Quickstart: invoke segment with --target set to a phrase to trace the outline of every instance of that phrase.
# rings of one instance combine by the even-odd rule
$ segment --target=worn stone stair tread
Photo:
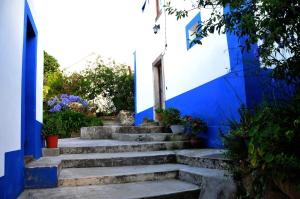
[[[106,176],[111,176],[128,175],[146,173],[160,172],[169,171],[175,171],[179,170],[180,166],[179,164],[162,164],[158,165],[146,165],[132,166],[110,167],[104,167],[82,168],[69,168],[61,170],[60,179],[85,178],[85,177]]]
[[[190,199],[194,199],[198,198],[200,190],[199,186],[189,183],[177,180],[165,180],[161,181],[151,181],[132,183],[118,184],[89,186],[71,187],[62,187],[49,189],[29,190],[25,190],[19,198],[20,199],[26,199],[30,197],[33,199],[75,199],[80,198],[97,199],[101,198],[106,199],[121,199],[156,198],[173,198]]]
[[[110,167],[79,168],[73,168],[63,169],[59,177],[59,186],[80,186],[89,185],[112,184],[123,183],[143,181],[156,180],[174,179],[180,177],[185,179],[191,175],[195,176],[204,177],[224,179],[228,175],[226,171],[221,170],[200,168],[191,167],[186,165],[178,164],[161,164],[159,165],[150,165],[132,166]],[[201,184],[201,182],[193,182],[194,183]]]
[[[165,150],[178,149],[189,148],[189,142],[185,141],[150,141],[146,142],[130,141],[108,140],[85,140],[78,138],[72,139],[63,139],[59,141],[60,153],[63,154],[67,154],[90,153],[114,153],[118,152],[153,151]]]
[[[139,152],[132,152],[112,153],[99,153],[79,154],[64,154],[59,156],[49,157],[43,157],[37,160],[33,161],[26,165],[26,168],[40,167],[45,166],[54,166],[59,164],[64,160],[77,160],[98,159],[104,159],[123,158],[137,157],[137,158],[141,157],[162,156],[175,155],[175,151],[169,151],[165,150],[167,151],[159,151]]]
[[[169,150],[159,151],[137,152],[131,152],[109,153],[99,153],[77,154],[63,154],[59,156],[47,157],[43,157],[37,160],[33,161],[28,164],[26,164],[26,168],[30,168],[48,166],[54,166],[60,164],[62,160],[71,160],[98,159],[102,159],[123,158],[136,157],[159,156],[166,155],[166,156],[170,155],[174,155],[191,158],[207,158],[207,156],[214,154],[218,154],[223,153],[224,150],[208,149],[187,149],[183,150]]]
[[[73,168],[63,169],[60,174],[59,179],[59,186],[80,186],[89,185],[112,184],[127,183],[131,182],[148,181],[157,180],[174,179],[178,176],[178,172],[181,165],[175,164],[161,164],[159,165],[150,165],[132,166],[110,167],[104,167],[82,168]]]
[[[138,134],[132,133],[129,134],[125,133],[112,133],[112,137],[114,140],[129,141],[137,141],[141,142],[156,141],[182,141],[187,140],[187,136],[183,134],[164,133],[142,133]]]

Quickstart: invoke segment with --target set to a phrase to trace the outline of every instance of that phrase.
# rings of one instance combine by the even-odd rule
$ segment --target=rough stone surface
[[[60,155],[59,148],[43,148],[42,151],[42,155],[43,157],[52,156],[58,156]]]
[[[132,183],[95,186],[68,187],[63,187],[52,189],[28,190],[23,192],[19,199],[81,199],[83,198],[90,199],[143,199],[141,198],[148,199],[152,198],[159,199],[197,199],[199,195],[199,187],[195,185],[188,183],[176,180],[166,180],[162,181],[152,181]]]
[[[85,168],[79,168],[63,169],[60,175],[59,186],[78,186],[91,185],[114,184],[134,182],[151,181],[156,180],[175,179],[178,175],[178,171],[181,165],[173,164],[163,164],[161,165],[150,165],[134,166],[112,167],[107,167]]]
[[[132,112],[121,110],[118,115],[117,118],[120,124],[124,126],[133,126],[135,121],[134,118],[134,113]]]
[[[221,170],[226,168],[226,165],[229,160],[224,157],[223,156],[224,150],[206,149],[200,149],[196,150],[183,150],[179,151],[176,153],[177,157],[177,162],[183,164],[190,165],[190,166],[206,168],[215,169],[221,169]]]
[[[189,148],[191,143],[183,141],[163,142],[148,142],[128,141],[106,140],[90,140],[76,139],[65,139],[59,140],[60,154],[71,154],[94,153],[107,153],[130,152],[139,152],[152,151],[169,150]]]
[[[140,133],[155,133],[162,132],[164,131],[163,127],[157,126],[98,126],[94,127],[85,127],[81,128],[81,138],[84,139],[111,139],[112,137],[112,133],[131,133],[135,134]]]
[[[166,133],[155,133],[137,134],[133,134],[117,133],[113,133],[112,136],[113,139],[123,141],[138,141],[142,142],[155,141],[178,141],[187,140],[187,137],[183,135],[178,134]]]

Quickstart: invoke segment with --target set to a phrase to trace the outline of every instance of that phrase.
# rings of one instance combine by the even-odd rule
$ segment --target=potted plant
[[[46,140],[46,144],[47,148],[57,148],[58,144],[58,140],[60,133],[61,135],[62,127],[62,122],[61,117],[57,114],[52,113],[48,115],[44,118],[43,128],[42,131],[44,136]]]
[[[183,133],[184,131],[184,125],[181,123],[183,122],[180,115],[180,111],[177,109],[173,108],[169,108],[165,110],[164,109],[163,116],[163,124],[165,127],[169,127],[172,131],[172,132],[176,134],[179,133]]]
[[[207,139],[207,134],[208,128],[206,122],[199,118],[192,118],[192,116],[188,116],[184,117],[184,119],[185,124],[184,127],[184,131],[190,138],[190,142],[192,147],[194,148],[198,148],[204,145],[204,144]]]
[[[156,114],[155,119],[159,122],[161,122],[163,119],[163,114],[164,110],[161,108],[156,108],[155,111]]]

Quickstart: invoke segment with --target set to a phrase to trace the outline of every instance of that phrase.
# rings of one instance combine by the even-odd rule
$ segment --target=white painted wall
[[[6,152],[20,150],[21,144],[21,88],[22,66],[23,41],[24,21],[24,1],[18,0],[0,0],[0,50],[1,48],[0,57],[0,108],[1,112],[0,117],[0,177],[4,175],[4,156]],[[42,104],[41,100],[42,84],[42,72],[43,68],[41,52],[39,52],[37,74],[38,72],[37,93],[37,116],[40,122],[42,120]],[[33,8],[33,2],[29,1],[31,8]],[[41,48],[39,45],[39,51]]]
[[[194,17],[199,11],[199,9],[189,13],[189,17],[177,21],[175,16],[171,16],[162,14],[156,23],[160,24],[161,28],[158,34],[154,35],[152,28],[155,23],[155,1],[150,1],[150,5],[147,5],[145,12],[140,14],[143,19],[138,26],[140,30],[138,39],[137,52],[137,113],[154,106],[153,78],[152,65],[154,61],[160,54],[164,54],[164,58],[163,62],[164,68],[166,91],[165,89],[166,101],[181,94],[226,74],[230,66],[226,35],[221,35],[215,34],[203,39],[202,38],[203,45],[196,45],[187,51],[186,44],[185,27]],[[173,4],[181,8],[189,8],[191,2],[183,1],[172,1]],[[210,10],[201,9],[201,19],[204,20],[210,16]],[[167,50],[163,49],[166,42],[167,44]]]

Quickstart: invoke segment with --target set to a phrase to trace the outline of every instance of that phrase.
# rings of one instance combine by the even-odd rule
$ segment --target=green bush
[[[182,123],[181,114],[180,116],[180,111],[178,109],[174,108],[167,108],[169,109],[165,109],[162,114],[163,116],[162,121],[164,126],[169,127],[171,125],[181,124]]]
[[[264,105],[253,111],[243,108],[240,109],[240,123],[232,122],[230,131],[228,135],[224,136],[224,147],[228,150],[226,154],[233,162],[228,166],[240,186],[240,194],[244,196],[248,195],[252,198],[261,198],[273,187],[279,188],[284,194],[289,195],[285,189],[280,185],[288,183],[294,186],[300,185],[300,149],[299,145],[300,141],[300,102],[298,98],[291,102],[282,104]],[[243,182],[246,178],[249,182],[247,187]]]
[[[43,133],[45,135],[55,134],[60,136],[62,138],[70,138],[72,133],[77,133],[79,132],[81,127],[96,126],[102,126],[103,124],[102,120],[99,118],[88,116],[87,116],[83,113],[68,109],[63,110],[59,112],[51,113],[44,114],[44,118]]]

